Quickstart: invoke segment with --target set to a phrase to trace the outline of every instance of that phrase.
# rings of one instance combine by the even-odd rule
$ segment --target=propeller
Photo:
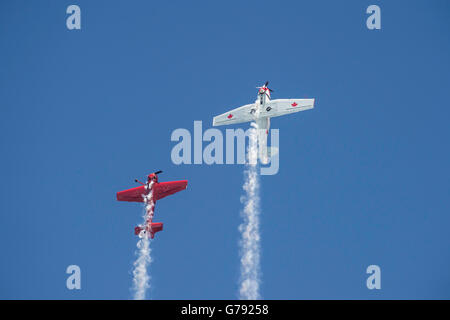
[[[159,174],[163,172],[164,171],[161,170],[157,171],[151,174],[159,175],[157,174]],[[135,182],[139,183],[143,185],[146,185],[137,179],[135,179]],[[150,173],[149,177],[151,175]]]
[[[268,88],[269,81],[266,81],[263,87],[258,87],[256,88],[260,89],[264,87],[266,87],[269,91],[270,92],[274,92],[272,89]]]

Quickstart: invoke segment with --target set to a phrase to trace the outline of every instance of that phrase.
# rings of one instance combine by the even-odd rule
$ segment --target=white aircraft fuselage
[[[264,86],[258,90],[258,96],[255,102],[255,106],[257,109],[257,115],[255,118],[255,122],[257,126],[258,144],[258,156],[261,162],[265,164],[269,162],[269,157],[267,143],[270,126],[270,116],[260,116],[258,115],[267,114],[263,111],[268,108],[272,108],[267,104],[270,100],[270,92],[268,88]]]
[[[267,164],[271,156],[279,151],[275,148],[268,148],[267,144],[267,140],[270,127],[270,118],[306,110],[312,109],[314,106],[315,99],[281,99],[271,100],[271,89],[267,88],[268,81],[262,87],[258,87],[258,94],[255,103],[242,106],[220,115],[213,118],[213,126],[226,125],[253,121],[257,124],[258,152],[258,156],[262,164]]]

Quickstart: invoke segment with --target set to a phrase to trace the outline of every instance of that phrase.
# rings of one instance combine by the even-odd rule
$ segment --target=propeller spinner
[[[273,92],[273,90],[268,87],[269,81],[266,81],[263,87],[256,87],[259,89],[263,89],[263,91],[265,87],[266,88],[270,91],[268,92]]]

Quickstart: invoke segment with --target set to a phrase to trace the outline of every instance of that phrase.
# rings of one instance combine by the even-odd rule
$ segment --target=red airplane
[[[157,171],[157,172],[149,174],[147,179],[147,183],[145,184],[136,179],[134,180],[142,185],[141,186],[122,191],[117,192],[117,201],[140,202],[145,202],[144,196],[147,196],[152,190],[152,199],[147,199],[147,200],[152,200],[152,205],[151,212],[153,212],[156,201],[183,190],[187,188],[187,180],[163,182],[158,182],[158,174],[162,173],[162,171]],[[135,227],[135,235],[139,235],[144,229],[144,233],[149,235],[153,239],[155,233],[163,230],[163,223],[152,223],[153,215],[147,218],[146,226],[139,226]]]

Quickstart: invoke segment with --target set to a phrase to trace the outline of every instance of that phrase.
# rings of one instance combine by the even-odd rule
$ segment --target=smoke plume
[[[144,300],[146,297],[146,292],[150,287],[150,276],[148,272],[148,267],[152,261],[151,255],[150,240],[147,234],[142,234],[144,235],[140,235],[140,239],[137,243],[137,250],[136,252],[137,258],[133,264],[134,268],[133,273],[133,282],[134,300]],[[143,221],[142,226],[146,226],[148,219],[153,220],[153,212],[154,208],[152,198],[153,191],[152,190],[152,186],[153,182],[151,182],[149,186],[150,190],[149,195],[144,196],[145,208],[143,216]]]
[[[260,279],[260,242],[259,219],[260,210],[259,209],[259,178],[257,170],[258,145],[257,142],[257,128],[255,123],[251,123],[252,127],[250,130],[249,141],[249,145],[247,149],[247,162],[244,174],[245,180],[243,187],[245,195],[240,199],[244,206],[241,215],[244,221],[238,228],[241,234],[240,247],[241,251],[240,253],[241,269],[239,298],[242,300],[253,300],[261,298],[259,291]]]

